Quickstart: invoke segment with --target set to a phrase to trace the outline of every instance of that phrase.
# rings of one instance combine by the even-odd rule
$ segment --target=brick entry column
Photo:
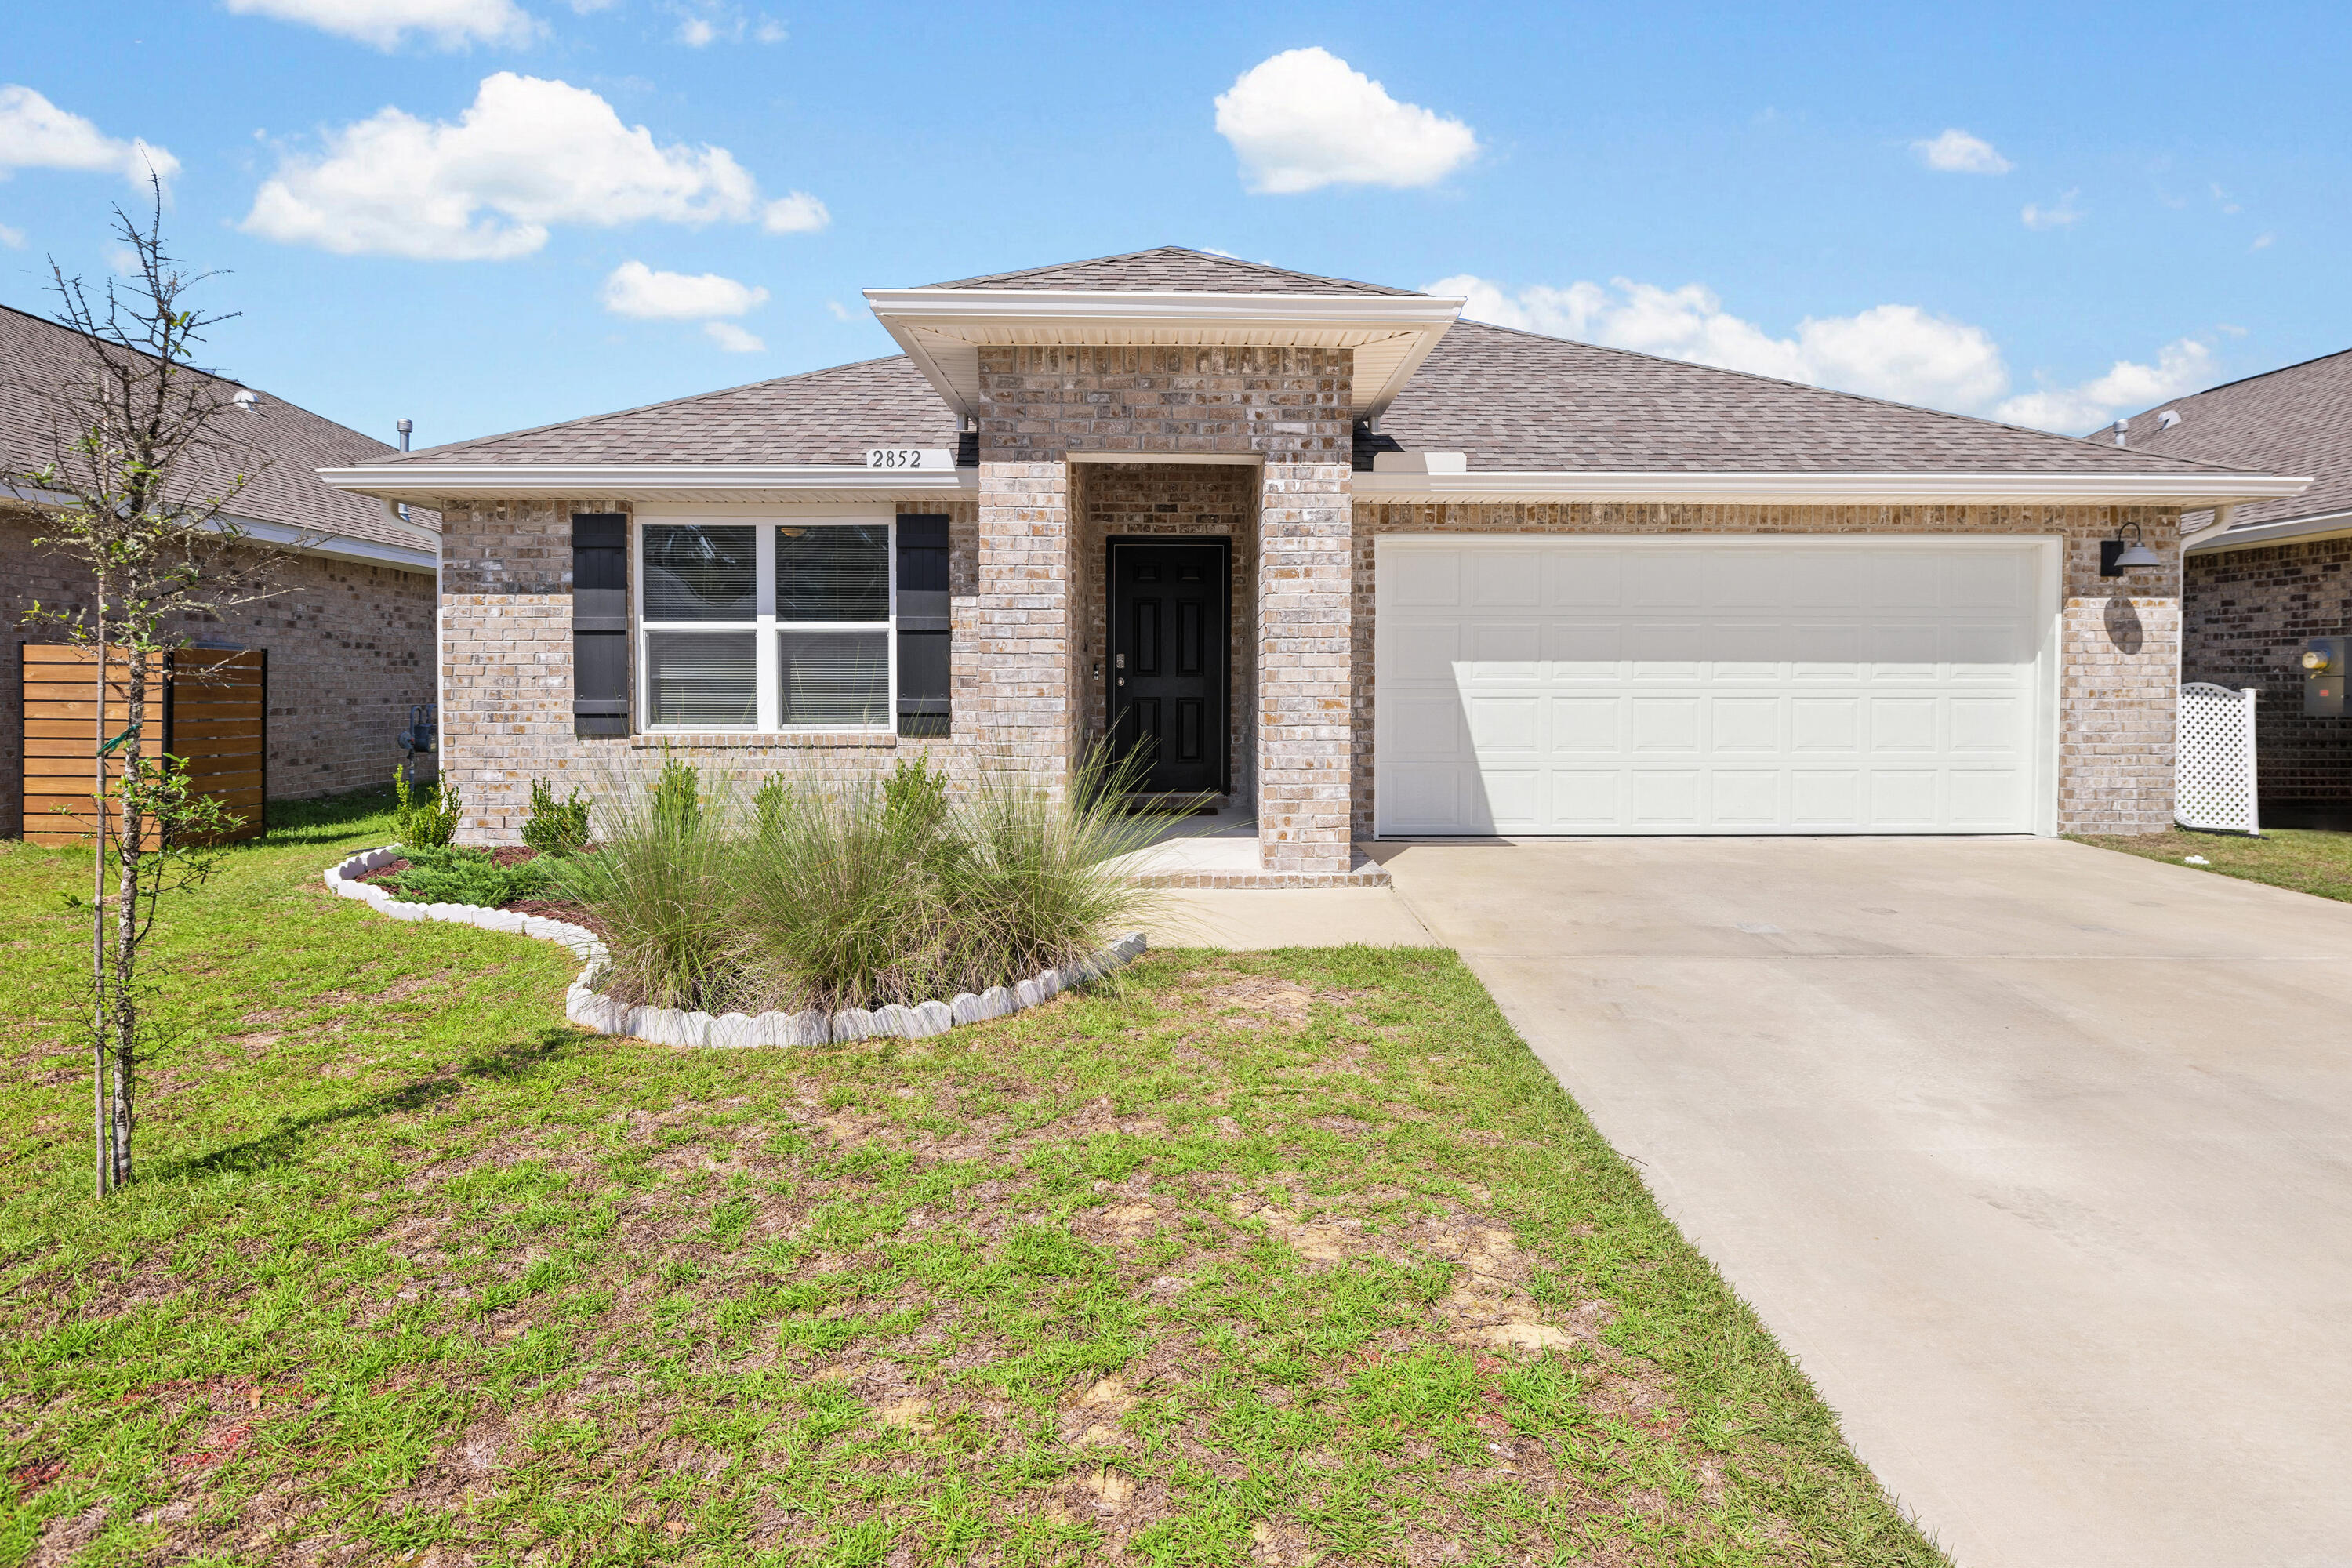
[[[961,710],[955,722],[958,739],[969,741],[983,766],[1008,766],[1028,774],[1057,795],[1066,787],[1074,763],[1073,737],[1076,696],[1072,688],[1071,524],[1068,465],[1064,461],[983,462],[980,465],[977,592],[973,605],[975,671],[968,719]]]
[[[1259,647],[1257,813],[1263,868],[1269,873],[1345,873],[1350,868],[1351,658],[1351,470],[1346,463],[1269,462],[1265,466],[1260,501],[1257,616]]]

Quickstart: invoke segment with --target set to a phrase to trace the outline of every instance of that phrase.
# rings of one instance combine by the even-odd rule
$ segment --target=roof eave
[[[2310,484],[2307,479],[2238,474],[2056,474],[2030,471],[1972,472],[1601,471],[1528,471],[1435,474],[1356,474],[1352,489],[1361,500],[1402,502],[1591,502],[1837,504],[2119,504],[2207,506],[2294,495]]]
[[[2314,542],[2352,536],[2352,510],[2207,531],[2186,542],[2186,552],[2196,554],[2221,552],[2279,544]]]
[[[1252,346],[1315,346],[1358,335],[1403,347],[1373,384],[1354,388],[1350,412],[1354,417],[1374,417],[1386,409],[1458,316],[1465,300],[1418,295],[1281,294],[1064,289],[929,289],[866,290],[865,296],[879,321],[942,397],[963,418],[976,417],[980,399],[975,365],[942,363],[937,349],[944,342],[980,343],[1035,342],[1041,332],[1073,343],[1138,344],[1230,341]]]
[[[222,513],[215,525],[216,531],[228,531],[296,553],[426,574],[438,570],[437,542],[432,547],[402,545],[263,519]],[[0,492],[26,504],[55,510],[76,504],[69,495],[11,484],[0,487]],[[420,534],[432,531],[418,527]]]
[[[339,489],[429,507],[443,500],[490,500],[540,498],[601,498],[623,500],[673,500],[700,495],[713,500],[815,501],[950,499],[978,489],[977,470],[889,471],[839,465],[556,465],[421,464],[411,462],[317,469],[320,481]]]

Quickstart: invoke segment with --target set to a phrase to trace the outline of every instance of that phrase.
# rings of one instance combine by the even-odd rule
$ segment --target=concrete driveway
[[[1537,1051],[1810,1373],[1877,1474],[1966,1568],[2352,1564],[2352,907],[2053,840],[1650,840],[1387,846],[1381,856],[1419,921],[1465,956]]]

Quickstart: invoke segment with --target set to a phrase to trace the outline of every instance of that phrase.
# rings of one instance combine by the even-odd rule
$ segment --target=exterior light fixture
[[[2130,539],[2119,538],[2102,541],[2100,576],[2105,577],[2119,576],[2132,571],[2161,567],[2162,563],[2158,556],[2146,545],[2139,524],[2133,522],[2125,525]]]

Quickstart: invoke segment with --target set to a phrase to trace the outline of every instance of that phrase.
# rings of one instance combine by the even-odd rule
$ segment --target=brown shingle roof
[[[270,395],[257,393],[252,415],[234,415],[218,426],[226,445],[196,475],[197,484],[224,484],[241,469],[252,475],[227,509],[237,516],[291,526],[310,531],[430,552],[435,548],[437,514],[413,510],[414,526],[404,526],[378,500],[329,489],[316,478],[316,468],[374,461],[397,451],[387,445]],[[41,466],[50,458],[54,395],[88,373],[86,340],[54,321],[0,306],[0,466],[18,469]],[[240,384],[215,377],[230,388]]]
[[[1414,290],[1304,273],[1180,247],[1165,247],[961,279],[929,286],[941,289],[1077,289],[1267,294],[1341,294],[1412,296]]]
[[[2352,510],[2352,352],[2347,350],[2169,401],[2129,419],[2125,437],[2130,448],[2196,458],[2247,470],[2313,477],[2313,484],[2299,496],[2242,505],[2232,514],[2233,529]],[[2182,420],[2168,430],[2158,428],[2165,410],[2179,411]],[[2111,442],[2112,434],[2092,438]]]
[[[866,448],[877,446],[957,447],[961,422],[905,355],[898,355],[830,368],[531,429],[447,444],[407,454],[406,459],[426,463],[608,464],[862,464]]]
[[[1455,322],[1381,420],[1381,436],[1358,450],[1363,467],[1376,447],[1466,452],[1471,470],[1907,472],[2177,472],[2200,466],[2179,458],[2099,447],[2079,439],[1771,378],[1543,336],[1465,320]]]
[[[1791,383],[1465,321],[1454,323],[1382,419],[1381,436],[1358,443],[1361,467],[1379,447],[1465,451],[1476,470],[1939,473],[2042,472],[2101,474],[2210,471],[2184,458],[2127,449]],[[409,455],[423,463],[769,465],[857,465],[874,445],[959,446],[958,419],[906,356],[891,356],[514,433],[444,445]],[[961,286],[999,286],[1014,278],[1039,288],[1069,286],[1068,274],[1087,273],[1101,287],[1131,287],[1161,264],[1199,284],[1212,267],[1324,286],[1328,280],[1171,248],[965,281]]]

